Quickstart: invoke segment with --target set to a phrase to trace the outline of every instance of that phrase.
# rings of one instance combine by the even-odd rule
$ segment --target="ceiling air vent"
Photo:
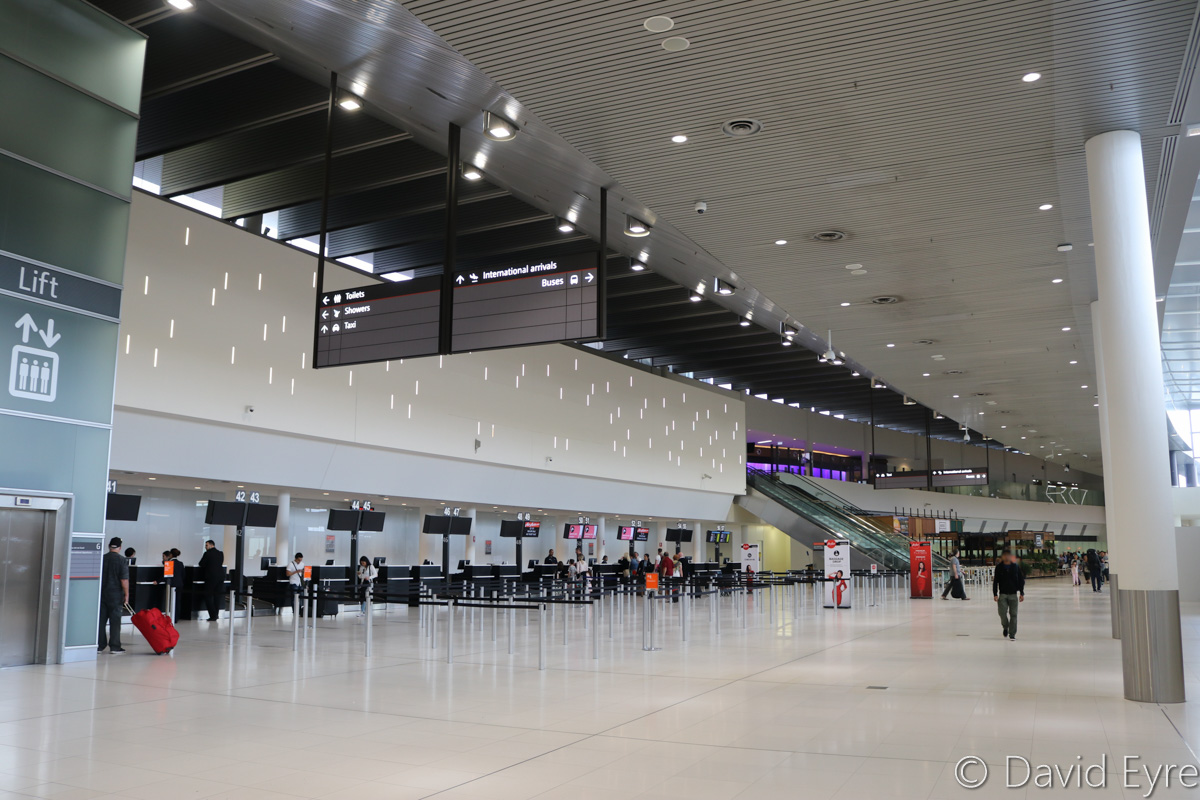
[[[991,396],[991,392],[977,392],[972,394],[973,397],[987,397]]]
[[[947,370],[942,373],[945,375],[961,375],[965,374],[965,370],[957,369],[950,369],[952,370]]]
[[[936,343],[936,340],[928,339],[917,339],[919,340],[914,340],[913,344],[925,346],[930,346]]]
[[[900,303],[902,299],[898,296],[890,295],[885,295],[881,296],[878,296],[871,298],[870,303],[878,305],[888,305]]]
[[[813,234],[811,238],[816,241],[823,242],[835,242],[844,240],[848,237],[844,231],[830,229],[819,231]]]
[[[763,127],[762,122],[752,119],[735,119],[727,122],[722,125],[721,129],[724,134],[730,137],[739,138],[751,136],[761,131]]]

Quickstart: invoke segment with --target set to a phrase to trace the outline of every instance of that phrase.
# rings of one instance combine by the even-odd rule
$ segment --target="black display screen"
[[[540,531],[541,522],[537,521],[506,520],[501,522],[500,536],[508,538],[537,538]]]
[[[141,495],[109,493],[106,500],[106,512],[105,519],[115,521],[137,521],[140,509]]]

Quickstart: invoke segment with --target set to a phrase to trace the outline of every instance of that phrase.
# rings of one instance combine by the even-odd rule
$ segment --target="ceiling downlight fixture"
[[[569,233],[575,231],[575,227],[569,220],[559,217],[561,218],[556,218],[556,227],[559,232],[564,233]]]
[[[483,118],[483,130],[486,137],[495,141],[510,141],[517,135],[518,129],[517,125],[497,113],[485,110]]]
[[[338,104],[343,110],[352,111],[356,111],[362,109],[362,103],[361,99],[354,95],[349,93],[344,93],[339,96]]]
[[[646,223],[632,216],[627,216],[624,231],[625,235],[637,238],[649,236],[650,231],[650,226]]]
[[[635,259],[631,259],[630,266],[631,271],[637,272],[641,272],[647,269],[646,263]]]
[[[166,0],[166,4],[179,11],[189,11],[194,10],[195,6],[191,0]]]
[[[674,143],[684,143],[688,141],[688,137],[683,134],[676,134],[671,137],[671,141]]]
[[[1028,83],[1032,83],[1038,81],[1042,77],[1041,73],[1035,72],[1029,72],[1022,76],[1022,81]]]
[[[714,278],[714,289],[717,294],[725,296],[729,296],[735,294],[735,289],[733,285],[719,278]]]
[[[475,166],[466,162],[461,162],[460,167],[462,177],[469,181],[476,181],[482,179],[483,173]]]

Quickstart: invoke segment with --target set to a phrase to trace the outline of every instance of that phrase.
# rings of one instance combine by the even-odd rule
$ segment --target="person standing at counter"
[[[553,565],[559,563],[557,558],[555,557],[553,549],[550,549],[548,554],[544,559],[543,563],[547,565]]]
[[[357,577],[360,588],[363,594],[363,599],[360,606],[360,616],[366,616],[366,594],[369,590],[369,587],[374,583],[378,576],[378,570],[371,563],[370,559],[365,556],[360,556],[357,572]]]
[[[286,566],[286,574],[294,592],[298,593],[303,589],[304,571],[303,554],[297,552],[292,561]]]
[[[223,552],[217,549],[214,540],[210,539],[205,542],[205,552],[199,562],[198,566],[201,577],[204,582],[204,596],[209,622],[217,621],[219,617],[220,596],[224,587],[224,577]]]
[[[120,637],[123,606],[129,603],[129,575],[128,560],[119,552],[123,541],[118,537],[114,537],[110,540],[108,552],[102,558],[98,651],[102,652],[108,647],[113,655],[124,654]],[[106,636],[106,622],[108,629]]]

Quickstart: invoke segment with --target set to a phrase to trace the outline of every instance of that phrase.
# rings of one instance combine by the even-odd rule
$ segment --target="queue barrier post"
[[[447,603],[447,623],[446,646],[446,664],[452,664],[454,659],[454,648],[453,650],[455,606],[452,598],[448,598]]]
[[[249,639],[252,633],[253,609],[253,585],[249,585],[247,588],[246,599],[247,614],[246,631],[246,635]]]
[[[539,620],[538,632],[539,656],[539,670],[546,670],[546,629],[547,625],[546,614],[546,603],[542,601],[539,605],[538,621]]]
[[[293,652],[296,652],[298,648],[300,625],[300,610],[301,606],[299,593],[293,590]],[[293,588],[289,582],[289,589]]]
[[[365,634],[365,657],[370,658],[372,654],[373,634],[373,604],[372,600],[373,588],[369,582],[366,586],[365,603],[365,610],[366,618],[365,625],[366,629]]]
[[[236,605],[236,589],[231,589],[229,593],[228,609],[229,615],[229,645],[232,649],[234,642],[234,628]]]

